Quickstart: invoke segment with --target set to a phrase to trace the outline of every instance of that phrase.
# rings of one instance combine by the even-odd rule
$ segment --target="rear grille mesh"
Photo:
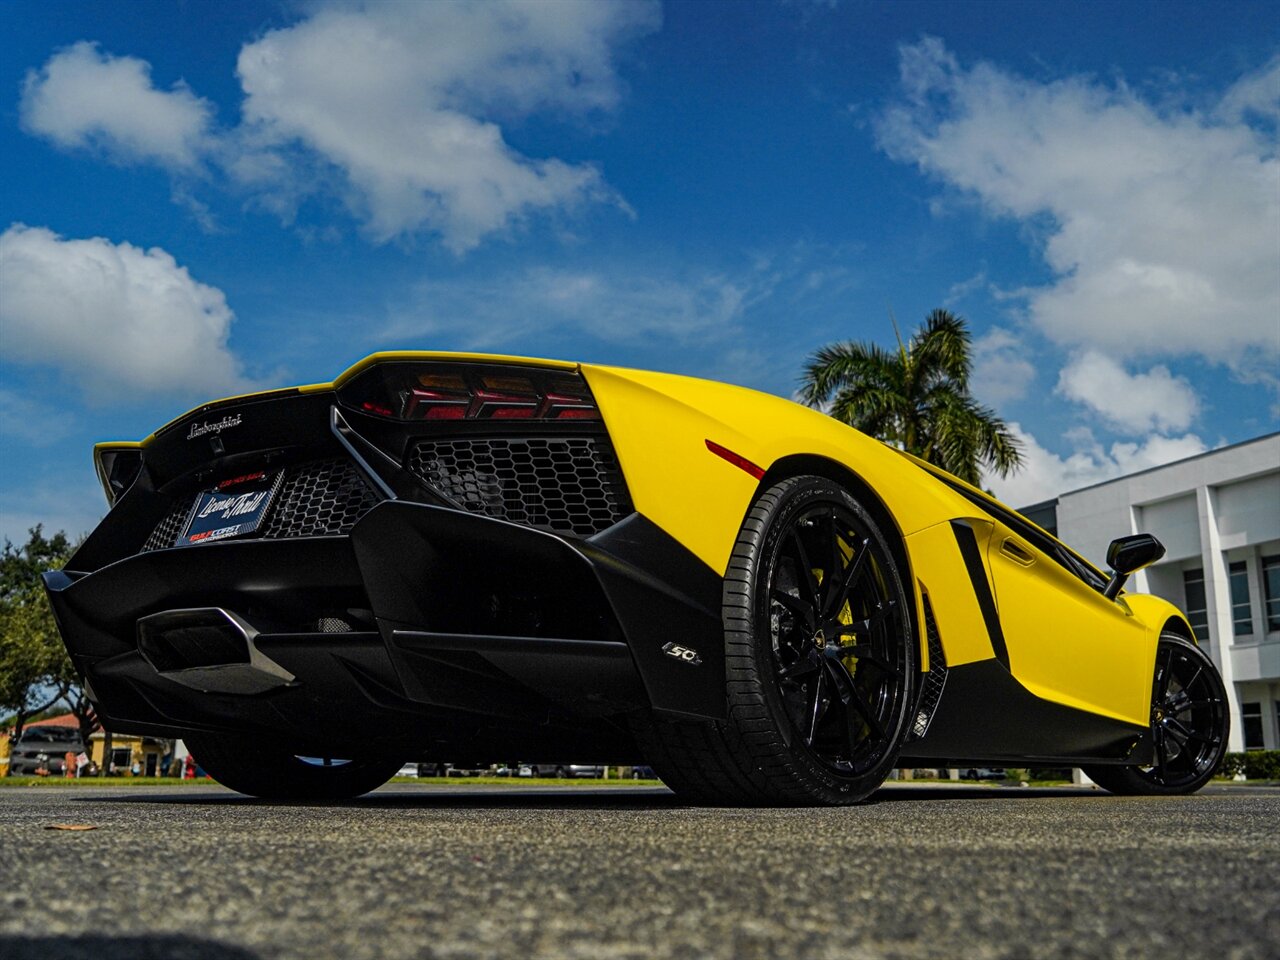
[[[157,525],[149,536],[142,549],[143,553],[171,547],[181,533],[194,502],[194,497],[184,497],[179,502]]]
[[[378,502],[377,496],[352,463],[347,460],[340,459],[299,465],[286,470],[279,498],[266,519],[263,534],[264,538],[284,538],[342,534],[349,532],[360,518]]]
[[[632,508],[614,451],[607,438],[600,436],[420,440],[412,448],[405,463],[408,469],[430,486],[469,511],[562,534],[588,536],[600,532],[628,515]]]
[[[352,463],[344,458],[300,464],[286,468],[276,502],[270,507],[260,533],[263,538],[294,538],[348,533],[359,519],[378,502],[378,497]],[[198,493],[181,499],[171,512],[161,520],[146,541],[141,553],[171,547],[181,534]]]

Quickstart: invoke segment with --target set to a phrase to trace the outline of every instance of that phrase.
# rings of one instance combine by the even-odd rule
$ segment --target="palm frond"
[[[833,394],[847,384],[865,382],[882,383],[889,379],[888,373],[896,363],[896,358],[878,345],[851,341],[824,346],[810,357],[801,376],[800,399],[807,404],[816,408],[827,402]]]
[[[935,309],[928,314],[924,324],[912,341],[913,364],[917,367],[917,375],[922,383],[931,384],[940,380],[950,380],[966,394],[971,370],[971,337],[966,320],[944,309]]]

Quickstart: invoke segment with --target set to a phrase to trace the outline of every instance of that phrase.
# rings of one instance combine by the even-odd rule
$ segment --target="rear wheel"
[[[723,603],[727,665],[728,721],[699,723],[652,720],[636,732],[655,772],[683,799],[704,804],[849,804],[863,799],[881,783],[896,758],[907,727],[917,661],[907,595],[886,539],[866,509],[846,490],[826,478],[803,476],[779,482],[760,496],[743,524],[725,577]]]
[[[1211,659],[1193,643],[1177,635],[1166,634],[1159,640],[1153,684],[1150,734],[1154,753],[1152,764],[1140,766],[1100,766],[1083,768],[1090,778],[1110,792],[1122,795],[1174,795],[1191,793],[1201,788],[1214,774],[1226,749],[1230,723],[1225,687]]]
[[[387,782],[402,766],[402,762],[383,760],[338,760],[327,758],[305,758],[246,739],[214,735],[192,735],[184,741],[200,766],[221,784],[239,792],[266,799],[319,800],[347,799],[365,794]]]

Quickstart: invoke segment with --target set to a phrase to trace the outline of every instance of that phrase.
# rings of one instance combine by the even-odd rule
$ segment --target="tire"
[[[877,788],[893,766],[908,728],[918,663],[907,594],[886,538],[867,510],[845,489],[825,477],[801,476],[776,483],[757,498],[740,530],[724,580],[722,612],[726,658],[728,717],[725,721],[672,721],[646,716],[636,724],[635,733],[651,767],[686,802],[708,805],[841,805],[859,802]]]
[[[1090,766],[1082,769],[1096,784],[1117,795],[1181,795],[1195,792],[1211,779],[1221,762],[1227,746],[1230,723],[1226,689],[1211,659],[1195,644],[1176,634],[1163,634],[1158,643],[1153,681],[1150,735],[1155,756],[1152,764],[1136,766]]]
[[[332,800],[349,799],[367,793],[390,780],[404,763],[391,760],[367,760],[331,761],[332,765],[305,760],[287,752],[261,745],[254,741],[218,735],[193,735],[183,739],[200,766],[222,785],[241,793],[265,799],[312,800]]]

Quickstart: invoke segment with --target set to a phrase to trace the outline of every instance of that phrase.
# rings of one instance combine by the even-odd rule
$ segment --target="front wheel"
[[[879,786],[894,763],[908,726],[917,662],[908,595],[887,540],[867,509],[843,487],[823,477],[803,476],[780,481],[759,496],[742,526],[725,576],[723,600],[729,715],[727,721],[699,723],[653,719],[638,724],[636,737],[656,773],[682,798],[704,804],[838,805],[858,802]]]
[[[1230,724],[1225,687],[1213,662],[1198,646],[1180,636],[1165,633],[1158,643],[1153,683],[1150,733],[1154,760],[1149,765],[1084,767],[1084,772],[1100,786],[1118,795],[1181,795],[1197,791],[1213,776],[1226,750]]]
[[[235,791],[263,799],[328,800],[349,799],[369,792],[385,783],[404,765],[396,760],[334,760],[326,758],[305,758],[249,740],[216,735],[192,735],[183,739],[199,765],[217,781]]]

